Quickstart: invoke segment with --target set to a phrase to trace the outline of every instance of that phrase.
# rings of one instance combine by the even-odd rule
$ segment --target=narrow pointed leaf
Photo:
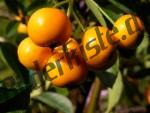
[[[118,2],[119,1],[112,0],[108,0],[108,1],[121,10],[125,12],[132,13],[133,13],[133,11],[124,5]]]
[[[86,3],[89,8],[95,16],[101,25],[107,27],[107,25],[102,14],[99,9],[99,6],[92,0],[85,0]]]
[[[120,99],[123,89],[124,85],[123,86],[123,81],[121,73],[119,72],[117,76],[116,80],[112,88],[109,88],[108,104],[108,106],[106,112],[106,113],[110,113],[115,106],[116,106]]]
[[[46,93],[42,93],[41,95],[34,97],[34,99],[38,100],[46,104],[51,107],[58,109],[64,113],[73,113],[73,106],[71,102],[67,99],[67,97],[61,95],[56,93],[48,92],[44,92]]]

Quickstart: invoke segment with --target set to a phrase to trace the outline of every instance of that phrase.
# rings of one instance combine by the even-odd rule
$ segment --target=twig
[[[97,99],[98,99],[101,87],[100,79],[96,77],[93,84],[92,85],[88,96],[86,102],[85,106],[83,110],[83,113],[95,113],[95,109],[97,104]]]
[[[69,0],[69,4],[67,12],[67,15],[69,18],[71,14],[73,9],[73,0]]]
[[[63,5],[69,2],[68,1],[68,0],[64,1],[63,1],[55,4],[53,7],[58,7]]]
[[[100,10],[101,12],[112,24],[113,26],[114,24],[114,22],[111,18],[101,7],[102,6],[99,6],[94,0],[93,3],[99,8],[99,12]]]
[[[82,30],[83,31],[85,31],[85,29],[83,25],[78,17],[74,11],[72,12],[74,17]]]
[[[2,9],[0,9],[0,18],[2,18],[7,19],[12,21],[15,20],[15,16],[6,11],[5,11]],[[4,12],[5,12],[5,13],[4,14]]]

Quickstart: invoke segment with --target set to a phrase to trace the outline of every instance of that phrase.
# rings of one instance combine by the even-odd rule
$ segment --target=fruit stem
[[[97,104],[97,100],[98,100],[101,88],[101,83],[99,78],[97,77],[95,77],[95,79],[92,85],[89,93],[87,98],[86,103],[84,107],[83,113],[94,113],[95,111],[96,106]]]
[[[69,5],[68,8],[67,13],[67,15],[69,18],[73,9],[73,0],[69,0]],[[68,1],[68,0],[67,0],[67,1]]]
[[[67,1],[69,0],[64,0],[66,1],[62,1],[60,2],[55,4],[53,7],[58,7],[63,5],[69,2]]]
[[[85,29],[83,25],[78,17],[74,11],[72,11],[74,17],[82,30],[83,31],[85,31]]]

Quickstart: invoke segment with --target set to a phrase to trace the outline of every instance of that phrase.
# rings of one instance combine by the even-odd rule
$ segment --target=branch
[[[86,100],[85,107],[84,105],[83,113],[94,113],[95,111],[95,107],[96,109],[97,102],[101,88],[101,86],[100,79],[96,77],[93,84],[92,85],[90,91]]]

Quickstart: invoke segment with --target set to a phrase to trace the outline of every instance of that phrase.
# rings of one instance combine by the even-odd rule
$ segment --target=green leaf
[[[36,97],[33,98],[37,100],[38,100],[50,106],[51,107],[53,107],[60,110],[61,111],[65,113],[73,113],[73,105],[72,104],[66,97],[56,93],[50,92],[45,92],[40,95]]]
[[[114,22],[116,20],[121,16],[113,10],[109,8],[103,8],[104,11],[111,17]]]
[[[9,22],[10,21],[4,18],[0,17],[0,23],[1,21],[0,30],[0,36],[4,36],[5,34],[5,30]]]
[[[62,95],[67,96],[68,96],[69,92],[67,88],[65,88],[55,87],[56,92]]]
[[[8,89],[0,88],[1,93],[0,94],[0,103],[2,103],[6,101],[11,98],[12,98],[16,95],[18,94],[18,90],[14,89]]]
[[[136,54],[139,54],[144,53],[145,56],[149,45],[149,36],[147,32],[145,32],[144,35],[144,37],[140,45],[137,47]]]
[[[9,69],[4,69],[0,71],[0,81],[1,81],[15,74],[14,73],[11,69],[7,68]]]
[[[102,83],[105,87],[112,87],[116,79],[116,76],[109,72],[103,71],[96,71],[96,75],[98,76]]]
[[[8,113],[26,113],[26,111],[24,110],[19,110],[15,111],[7,112]]]
[[[108,104],[107,108],[106,113],[110,113],[112,109],[116,106],[120,99],[121,95],[122,94],[124,85],[123,86],[123,81],[121,73],[119,72],[117,76],[116,80],[113,86],[113,87],[108,89],[109,91],[108,102]]]
[[[22,97],[24,95],[28,95],[28,99],[29,97],[30,91],[29,93],[30,89],[26,87],[24,87],[17,89],[13,88],[9,89],[0,87],[0,104],[6,102],[10,99],[17,98],[21,98],[17,95],[22,94]],[[17,100],[15,99],[15,101],[19,101]],[[24,98],[26,98],[25,96]]]
[[[95,111],[95,109],[97,105],[97,101],[99,97],[100,92],[102,87],[101,86],[101,82],[98,77],[95,77],[95,79],[93,83],[92,84],[87,97],[83,111],[83,113],[94,113]]]
[[[9,10],[13,12],[14,14],[19,15],[20,11],[19,13],[19,9],[23,14],[24,12],[24,8],[23,4],[20,4],[22,3],[17,0],[5,0],[5,3],[9,9]]]
[[[117,75],[119,71],[120,62],[120,58],[118,57],[115,63],[116,64],[113,64],[111,68],[110,68],[106,70],[114,75]],[[117,52],[116,54],[118,54]]]
[[[124,12],[131,13],[133,13],[133,11],[124,5],[115,0],[108,0],[109,2]]]
[[[29,85],[29,77],[28,70],[25,69],[20,63],[17,56],[17,50],[16,46],[15,46],[10,43],[6,42],[4,43],[0,43],[0,48],[3,55],[3,59],[4,58],[6,63],[8,63],[6,64],[12,68],[10,69],[14,69],[12,70],[17,74],[18,78],[16,79],[20,80],[28,85]]]
[[[99,9],[99,6],[92,0],[85,0],[86,3],[89,8],[95,16],[101,25],[107,27],[107,25],[101,12]]]
[[[12,21],[7,25],[5,33],[6,35],[6,37],[11,38],[16,35],[17,32],[18,22],[14,21]]]

